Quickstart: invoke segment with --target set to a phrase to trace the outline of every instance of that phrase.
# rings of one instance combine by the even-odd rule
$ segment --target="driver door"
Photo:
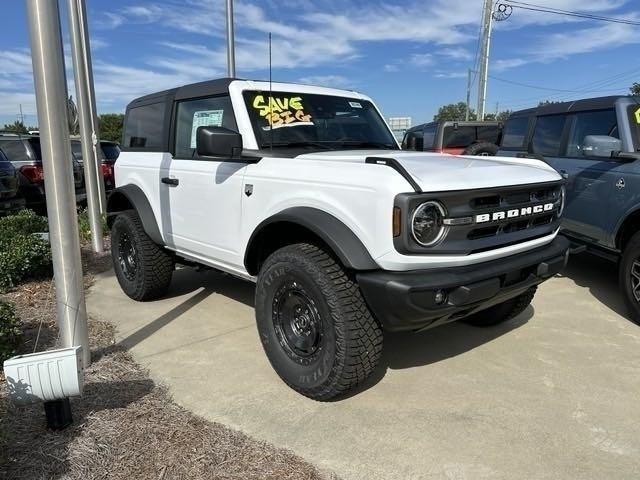
[[[202,158],[196,153],[195,132],[199,126],[220,126],[237,131],[230,96],[218,96],[177,102],[175,110],[175,144],[173,156],[167,155],[161,169],[160,188],[163,208],[169,209],[162,214],[168,221],[164,223],[165,234],[174,249],[191,257],[233,269],[242,265],[238,241],[241,222],[241,193],[246,164],[224,158]]]

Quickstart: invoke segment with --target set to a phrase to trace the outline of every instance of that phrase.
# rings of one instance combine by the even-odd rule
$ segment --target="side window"
[[[428,150],[432,150],[434,148],[434,144],[436,139],[437,129],[437,125],[433,125],[431,126],[427,126],[423,131],[423,145],[424,149]]]
[[[404,149],[408,150],[419,151],[423,151],[423,133],[419,130],[414,130],[416,131],[411,131],[406,134],[404,142]]]
[[[532,153],[548,156],[559,156],[561,145],[563,132],[566,120],[566,115],[554,115],[552,116],[546,116],[538,117],[536,122],[534,134],[532,140]]]
[[[500,131],[500,127],[496,125],[497,126],[485,126],[477,127],[477,140],[497,144],[499,140]]]
[[[508,120],[505,125],[501,145],[502,148],[507,148],[520,149],[525,148],[525,138],[527,134],[529,121],[529,117],[516,117]]]
[[[614,109],[579,113],[575,114],[574,120],[571,129],[567,151],[567,157],[581,157],[585,156],[583,148],[585,137],[592,135],[611,136],[617,138],[619,137],[618,133],[616,113]]]
[[[213,97],[182,101],[177,104],[176,123],[175,152],[175,157],[186,159],[198,158],[196,151],[196,136],[197,128],[201,126],[218,126],[237,131],[237,127],[232,107],[232,104],[229,96],[220,96],[218,97]]]
[[[5,140],[0,142],[0,149],[2,149],[8,159],[15,162],[22,161],[27,161],[32,160],[28,157],[28,153],[22,140]]]
[[[445,128],[443,142],[443,148],[467,147],[476,141],[476,127],[456,127],[452,126]]]
[[[161,149],[164,144],[164,129],[165,103],[157,103],[153,104],[131,108],[128,113],[126,119],[124,141],[124,146],[130,148],[154,150]]]

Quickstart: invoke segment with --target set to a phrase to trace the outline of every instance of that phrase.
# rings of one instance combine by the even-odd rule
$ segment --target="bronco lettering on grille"
[[[510,219],[526,217],[542,213],[552,211],[555,207],[554,203],[546,203],[548,204],[543,204],[515,209],[477,215],[475,217],[475,223],[483,223],[499,221],[507,219]]]

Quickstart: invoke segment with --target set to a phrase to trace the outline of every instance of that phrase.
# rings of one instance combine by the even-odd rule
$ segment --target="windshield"
[[[395,139],[371,102],[359,99],[324,95],[283,92],[272,92],[271,97],[268,92],[246,91],[244,97],[249,115],[259,148],[293,148],[338,149],[363,148],[370,149],[398,149]]]

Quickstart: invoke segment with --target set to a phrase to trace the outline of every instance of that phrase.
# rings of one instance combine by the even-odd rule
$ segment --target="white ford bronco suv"
[[[256,283],[255,307],[258,330],[266,354],[278,375],[298,393],[323,401],[352,389],[371,374],[382,355],[383,331],[418,330],[461,319],[478,326],[493,325],[516,316],[530,304],[538,284],[558,273],[565,265],[569,241],[557,235],[564,202],[563,178],[545,163],[529,159],[468,157],[402,151],[372,100],[356,92],[292,84],[222,79],[180,87],[134,100],[126,109],[122,154],[115,165],[116,188],[108,202],[114,269],[121,287],[129,297],[141,301],[156,299],[167,291],[176,263],[207,266]]]

